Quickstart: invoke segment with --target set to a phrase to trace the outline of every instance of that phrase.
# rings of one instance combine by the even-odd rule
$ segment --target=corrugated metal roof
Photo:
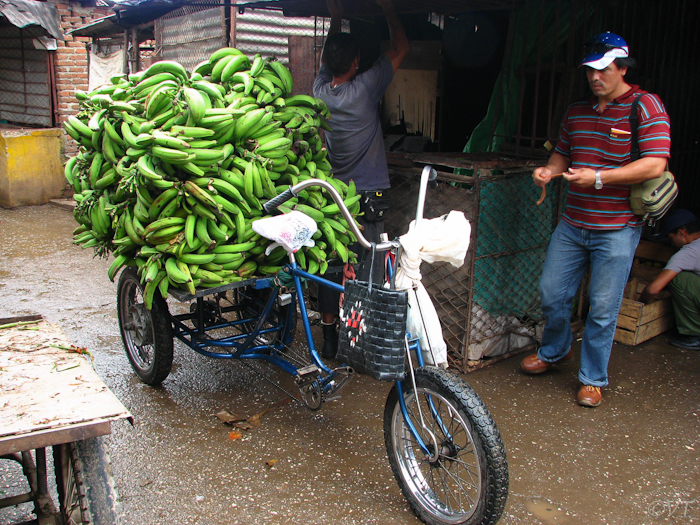
[[[32,25],[38,25],[44,28],[53,37],[60,40],[64,40],[62,32],[60,28],[58,11],[55,5],[36,1],[26,0],[0,0],[0,15],[4,16],[13,25],[20,28]]]
[[[511,8],[522,3],[522,0],[393,0],[394,8],[398,14],[420,13],[455,14],[478,10],[502,10]],[[285,16],[300,17],[318,16],[325,17],[330,16],[326,5],[326,0],[280,0],[234,1],[230,3],[237,5],[239,9],[249,9],[258,8],[275,9],[283,11]],[[357,17],[381,15],[382,11],[374,0],[355,0],[343,3],[344,15],[350,18]]]

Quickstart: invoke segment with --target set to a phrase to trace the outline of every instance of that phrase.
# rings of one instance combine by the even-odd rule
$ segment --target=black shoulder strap
[[[641,98],[643,95],[634,98],[631,106],[629,119],[631,130],[631,141],[630,160],[632,162],[640,158],[640,154],[638,144],[638,113],[637,108]]]

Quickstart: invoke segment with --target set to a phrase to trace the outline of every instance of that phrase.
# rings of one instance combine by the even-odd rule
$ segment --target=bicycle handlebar
[[[297,197],[293,191],[291,185],[289,188],[275,197],[269,200],[262,205],[266,213],[272,214],[278,207],[286,202],[292,198]]]
[[[371,249],[371,244],[361,233],[356,222],[344,202],[341,196],[332,184],[324,180],[311,178],[300,182],[295,185],[290,187],[279,195],[266,202],[263,206],[266,213],[273,213],[280,205],[297,196],[299,192],[311,186],[319,186],[323,188],[330,194],[361,246],[367,249]],[[426,189],[428,182],[435,182],[437,177],[437,171],[427,164],[423,169],[421,176],[416,222],[423,218],[423,211]],[[397,241],[386,241],[376,244],[376,251],[385,251],[398,247]]]
[[[284,191],[284,192],[266,202],[263,206],[266,212],[271,213],[278,207],[285,202],[294,197],[301,191],[311,186],[319,186],[325,189],[331,196],[334,202],[338,205],[340,212],[347,222],[349,228],[354,234],[361,246],[367,249],[371,249],[371,244],[362,234],[357,224],[352,215],[349,211],[342,198],[333,185],[324,180],[311,178],[300,182]],[[376,251],[387,251],[397,246],[397,242],[388,241],[376,244]]]

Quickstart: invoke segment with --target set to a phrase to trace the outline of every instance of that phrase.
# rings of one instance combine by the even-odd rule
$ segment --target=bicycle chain
[[[252,370],[266,381],[284,393],[289,397],[304,407],[310,410],[315,411],[320,409],[324,401],[324,397],[322,389],[319,388],[319,393],[321,397],[319,405],[315,408],[310,406],[305,402],[289,392],[289,391],[277,383],[266,376],[265,374],[250,363],[245,360],[240,360],[243,364]]]

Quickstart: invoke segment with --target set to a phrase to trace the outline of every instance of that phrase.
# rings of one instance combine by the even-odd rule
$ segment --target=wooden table
[[[125,418],[132,421],[132,416],[103,382],[93,368],[92,357],[87,349],[73,346],[58,325],[49,324],[38,315],[20,318],[0,319],[0,457],[21,462],[25,471],[39,472],[29,480],[31,490],[27,494],[0,499],[0,507],[34,501],[37,515],[45,514],[50,516],[56,512],[46,489],[46,472],[45,447],[54,447],[54,451],[68,443],[81,442],[109,434],[112,421]]]

